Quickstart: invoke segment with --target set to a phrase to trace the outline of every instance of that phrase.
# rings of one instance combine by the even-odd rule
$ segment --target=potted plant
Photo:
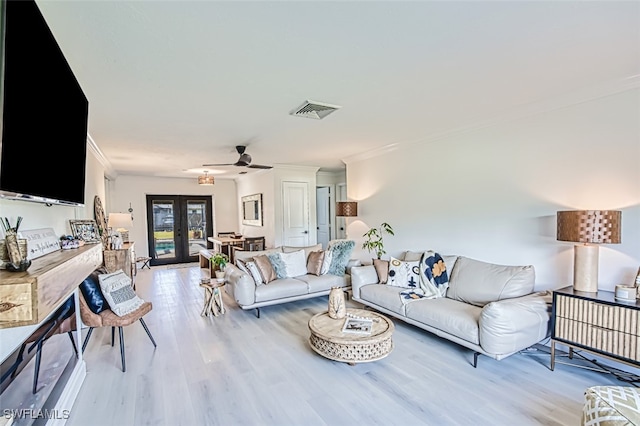
[[[378,260],[387,252],[384,249],[383,234],[395,235],[393,229],[388,223],[384,222],[378,227],[374,227],[362,235],[366,238],[366,239],[362,246],[363,249],[367,249],[370,253],[375,252]]]
[[[214,270],[217,278],[224,278],[224,270],[229,260],[228,256],[223,253],[215,253],[209,260],[213,267],[212,269]]]

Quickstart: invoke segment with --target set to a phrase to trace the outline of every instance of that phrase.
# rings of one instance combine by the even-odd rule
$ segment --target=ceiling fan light
[[[204,171],[205,174],[198,177],[198,184],[200,185],[213,186],[215,181],[213,176],[209,176],[207,171]]]

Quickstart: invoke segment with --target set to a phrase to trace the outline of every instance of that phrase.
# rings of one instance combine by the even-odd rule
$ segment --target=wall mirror
[[[257,226],[263,226],[262,211],[262,194],[253,194],[255,195],[245,196],[241,198],[242,202],[243,219],[242,222],[244,225]]]

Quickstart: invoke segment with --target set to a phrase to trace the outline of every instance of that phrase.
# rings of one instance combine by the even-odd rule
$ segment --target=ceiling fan
[[[212,166],[232,166],[230,165],[236,166],[252,168],[257,169],[271,169],[272,166],[261,165],[255,164],[251,164],[252,159],[249,154],[245,153],[246,147],[247,146],[239,145],[235,147],[237,152],[240,156],[236,163],[218,164],[202,164],[207,167]]]

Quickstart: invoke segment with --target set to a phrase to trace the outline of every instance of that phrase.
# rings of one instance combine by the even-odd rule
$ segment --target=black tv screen
[[[2,73],[2,133],[0,163],[0,196],[55,204],[84,205],[87,139],[88,101],[38,7],[33,0],[2,0],[3,11]]]

